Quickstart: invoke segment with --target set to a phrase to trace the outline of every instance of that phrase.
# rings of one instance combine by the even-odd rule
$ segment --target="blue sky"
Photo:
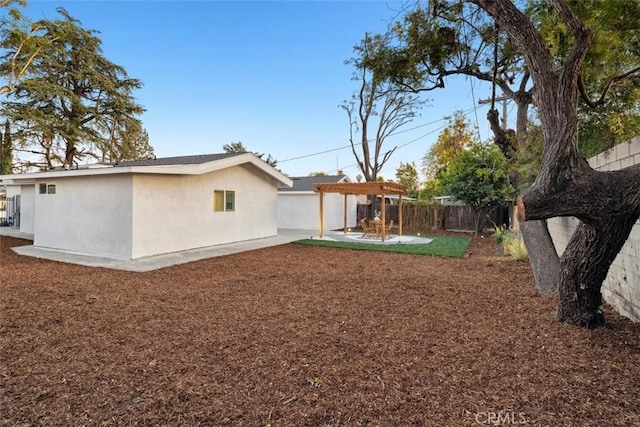
[[[340,168],[353,179],[358,173],[351,150],[346,148],[319,155],[312,154],[348,146],[348,121],[345,112],[337,106],[350,97],[356,86],[351,80],[352,68],[343,62],[353,56],[353,48],[367,32],[384,32],[401,7],[401,2],[360,1],[31,1],[25,13],[30,19],[57,18],[56,7],[62,6],[86,28],[99,31],[105,57],[126,69],[130,76],[143,80],[144,88],[134,95],[147,110],[142,120],[158,157],[222,152],[223,144],[240,141],[251,151],[269,153],[279,161],[278,167],[287,175],[298,176],[320,171],[333,174]],[[469,111],[468,119],[475,124],[474,100],[490,96],[490,88],[473,83],[466,79],[449,79],[447,89],[429,94],[432,99],[415,120],[387,142],[387,147],[400,146],[380,175],[393,180],[398,163],[415,161],[417,166],[445,123],[442,119],[457,110]],[[477,114],[482,139],[487,139],[486,107],[478,107]]]

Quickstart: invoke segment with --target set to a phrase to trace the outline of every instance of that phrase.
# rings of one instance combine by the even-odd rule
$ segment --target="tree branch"
[[[598,100],[594,101],[592,100],[586,90],[582,75],[579,76],[578,83],[578,87],[581,97],[588,106],[592,108],[596,108],[605,104],[607,95],[610,89],[618,83],[627,79],[636,77],[640,77],[640,67],[636,67],[626,73],[610,78],[607,82],[602,91]]]
[[[582,167],[575,168],[572,172],[572,178],[564,182],[559,182],[555,191],[542,192],[535,188],[518,198],[517,204],[520,217],[524,220],[531,220],[546,219],[558,216],[573,216],[588,224],[604,224],[615,212],[619,212],[629,207],[636,207],[640,205],[640,163],[617,171],[596,171],[590,168],[585,161]]]
[[[572,95],[577,91],[577,86],[581,68],[593,38],[593,33],[575,14],[564,0],[550,0],[551,3],[558,12],[560,17],[569,27],[574,38],[573,46],[564,64],[561,75],[561,84],[571,91]]]
[[[519,51],[523,53],[530,70],[534,76],[544,70],[548,70],[553,69],[553,60],[541,36],[531,22],[520,12],[512,1],[508,0],[469,0],[483,9],[492,16],[502,29],[508,32]]]

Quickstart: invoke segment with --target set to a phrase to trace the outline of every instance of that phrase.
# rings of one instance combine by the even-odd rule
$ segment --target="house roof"
[[[27,184],[34,183],[36,179],[54,179],[70,177],[124,174],[150,174],[173,175],[199,175],[239,165],[249,165],[256,168],[277,181],[280,185],[289,186],[293,185],[291,179],[256,156],[252,153],[222,153],[213,154],[173,157],[146,160],[123,162],[115,164],[91,165],[75,169],[63,170],[53,170],[41,172],[7,175],[0,175],[0,181],[6,184]]]
[[[280,188],[278,192],[314,192],[315,188],[314,184],[319,183],[331,183],[350,182],[349,178],[345,175],[329,175],[327,176],[313,176],[291,177],[293,184],[292,188]]]
[[[180,165],[199,164],[222,159],[238,155],[243,153],[220,153],[216,154],[208,154],[183,156],[148,159],[144,160],[126,161],[115,163],[114,166],[119,167],[144,166],[171,165]]]

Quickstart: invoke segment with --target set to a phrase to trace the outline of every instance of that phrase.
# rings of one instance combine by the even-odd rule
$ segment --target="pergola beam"
[[[315,192],[326,193],[337,193],[345,195],[379,195],[383,194],[406,195],[407,193],[407,189],[404,185],[392,182],[367,182],[363,183],[319,183],[313,184]]]

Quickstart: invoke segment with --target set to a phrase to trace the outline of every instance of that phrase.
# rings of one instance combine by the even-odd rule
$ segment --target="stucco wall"
[[[603,284],[602,291],[604,300],[615,308],[617,312],[635,321],[640,321],[640,221],[633,228],[630,235],[622,249],[614,261]],[[589,163],[594,169],[602,171],[612,171],[640,163],[640,137],[636,137],[628,143],[620,144],[589,159]],[[548,221],[549,229],[559,255],[563,253],[578,222],[575,218],[554,218]]]
[[[7,185],[5,188],[7,197],[13,197],[16,195],[21,195],[21,186],[19,185]]]
[[[277,187],[275,182],[266,178],[263,173],[256,173],[253,166],[237,166],[202,175],[135,175],[133,181],[133,237],[132,258],[137,258],[189,249],[272,236],[277,235]],[[214,190],[235,190],[235,212],[214,212],[213,207]]]
[[[35,205],[34,246],[119,259],[131,259],[131,223],[132,177],[124,175],[99,175],[86,177],[72,177],[37,181],[35,187]],[[38,185],[42,182],[56,185],[56,194],[39,194]]]
[[[278,195],[278,227],[286,229],[294,229],[317,230],[319,226],[319,195],[315,193],[281,192]],[[323,210],[324,230],[342,229],[344,225],[344,195],[330,193],[324,195]],[[354,227],[356,224],[356,217],[357,201],[355,196],[347,196],[347,227]]]
[[[20,232],[30,234],[34,234],[35,214],[35,191],[33,185],[22,185],[20,191]]]

